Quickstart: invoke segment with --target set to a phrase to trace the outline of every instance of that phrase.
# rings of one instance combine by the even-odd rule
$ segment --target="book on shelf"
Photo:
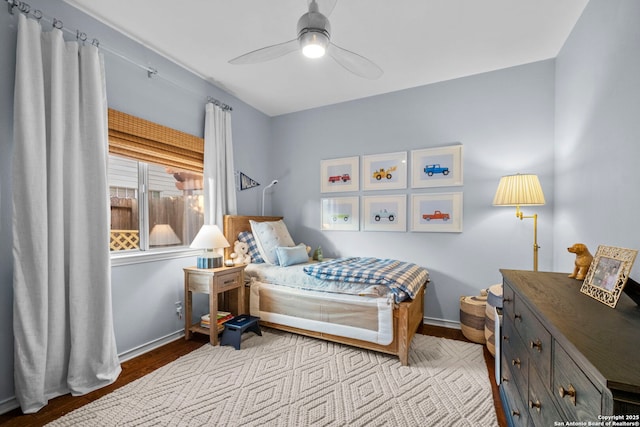
[[[218,311],[217,314],[217,325],[219,326],[223,324],[234,317],[230,312]],[[209,328],[211,323],[210,318],[210,314],[206,314],[201,317],[200,327]]]

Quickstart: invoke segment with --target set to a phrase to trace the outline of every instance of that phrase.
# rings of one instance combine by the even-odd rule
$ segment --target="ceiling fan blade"
[[[307,0],[307,4],[309,8],[310,4],[314,1],[317,3],[318,7],[318,11],[324,15],[326,17],[327,17],[331,14],[335,7],[338,0]]]
[[[283,43],[273,45],[258,49],[242,55],[228,61],[231,64],[252,64],[272,60],[298,50],[300,48],[298,39],[294,39]]]
[[[341,66],[351,72],[361,77],[373,80],[380,78],[383,74],[383,70],[370,60],[360,55],[348,50],[342,48],[332,43],[331,42],[327,53]]]

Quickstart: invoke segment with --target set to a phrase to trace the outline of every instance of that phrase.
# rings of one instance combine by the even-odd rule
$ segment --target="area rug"
[[[409,366],[401,366],[397,357],[269,329],[260,336],[250,333],[244,333],[240,349],[206,345],[127,385],[52,422],[50,426],[379,426],[498,426],[489,378],[481,345],[422,335],[415,335],[410,348]]]

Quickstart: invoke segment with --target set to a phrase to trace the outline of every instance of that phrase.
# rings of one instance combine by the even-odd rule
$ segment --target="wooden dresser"
[[[504,286],[500,395],[510,426],[552,426],[567,422],[604,422],[617,419],[605,416],[618,415],[617,421],[639,422],[640,413],[640,309],[626,294],[622,293],[615,310],[579,292],[582,281],[568,278],[566,273],[552,273],[510,270],[501,270]]]

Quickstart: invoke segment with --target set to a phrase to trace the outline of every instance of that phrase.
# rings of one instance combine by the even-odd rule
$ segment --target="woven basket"
[[[487,296],[486,290],[482,290],[480,296],[464,296],[460,297],[460,317],[461,329],[464,336],[471,341],[481,344],[486,344],[486,339],[484,334],[485,320],[485,315]]]
[[[490,353],[495,356],[496,352],[495,345],[495,308],[502,308],[502,284],[497,284],[489,287],[485,312],[485,317],[484,334],[486,341],[486,345]]]

